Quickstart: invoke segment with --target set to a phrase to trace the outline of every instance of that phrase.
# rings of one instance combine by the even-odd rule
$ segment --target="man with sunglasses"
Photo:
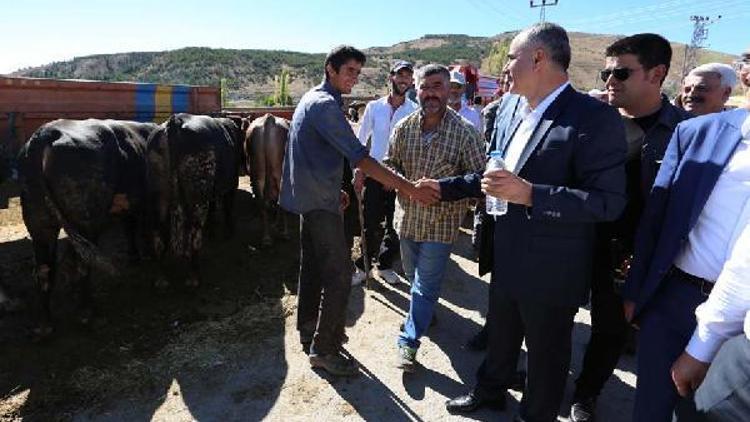
[[[582,370],[577,380],[571,412],[571,422],[594,421],[596,399],[614,370],[628,336],[628,327],[623,310],[623,301],[616,287],[615,278],[621,279],[623,270],[632,254],[635,233],[642,209],[675,126],[690,114],[672,105],[660,90],[669,69],[672,53],[670,43],[660,35],[644,33],[620,39],[606,48],[605,68],[599,74],[606,87],[606,100],[619,110],[626,128],[628,151],[626,166],[628,202],[625,210],[617,221],[598,224],[592,279],[591,299],[592,334],[585,353]]]

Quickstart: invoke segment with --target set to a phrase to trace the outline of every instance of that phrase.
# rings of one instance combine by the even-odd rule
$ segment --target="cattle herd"
[[[72,246],[72,273],[80,294],[80,312],[84,322],[91,314],[90,274],[92,268],[109,273],[117,273],[117,267],[98,245],[98,239],[116,216],[124,222],[130,260],[152,257],[160,264],[154,286],[163,288],[167,283],[165,260],[169,256],[189,262],[185,284],[197,287],[200,279],[200,253],[205,228],[216,207],[222,209],[227,236],[234,231],[233,205],[241,170],[251,176],[253,193],[262,204],[263,246],[271,243],[266,209],[277,202],[288,127],[286,120],[267,115],[250,122],[245,119],[218,118],[181,113],[172,116],[162,124],[109,120],[58,120],[45,124],[34,133],[20,152],[21,200],[23,219],[32,241],[34,258],[33,278],[38,288],[40,313],[37,332],[43,336],[51,332],[51,293],[58,270],[57,241],[60,230],[64,229]],[[285,223],[281,234],[287,236]]]

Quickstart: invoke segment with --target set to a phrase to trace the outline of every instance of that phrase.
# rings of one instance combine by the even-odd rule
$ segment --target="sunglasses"
[[[607,82],[610,76],[614,76],[614,78],[620,81],[624,81],[628,79],[635,70],[636,69],[624,68],[614,68],[612,69],[606,69],[600,70],[599,75],[602,81]]]
[[[750,58],[746,59],[736,60],[732,63],[732,65],[735,71],[741,71],[744,67],[749,66],[750,66]]]

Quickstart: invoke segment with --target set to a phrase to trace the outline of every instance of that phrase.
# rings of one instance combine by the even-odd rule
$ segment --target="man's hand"
[[[350,199],[348,194],[343,190],[341,190],[340,193],[340,202],[339,211],[342,212],[347,209],[350,204]]]
[[[698,388],[703,381],[710,365],[711,364],[702,362],[694,358],[686,352],[684,352],[672,366],[671,373],[673,381],[680,396],[685,397]]]
[[[528,207],[532,206],[532,184],[529,182],[506,170],[491,170],[484,173],[484,177],[481,181],[482,190],[485,194],[503,199],[516,204],[524,205]]]
[[[430,188],[434,190],[440,195],[441,191],[439,182],[438,181],[434,179],[429,179],[423,178],[419,180],[418,180],[416,184],[416,188],[426,187]]]
[[[420,185],[416,183],[413,183],[411,188],[406,192],[399,192],[403,195],[408,195],[409,198],[418,202],[424,205],[429,206],[434,204],[440,201],[440,196],[439,192],[432,188],[425,185]]]
[[[626,299],[623,303],[623,307],[625,318],[627,322],[632,324],[633,322],[634,313],[635,309],[635,302],[627,300]]]
[[[352,182],[354,190],[360,196],[364,187],[365,176],[364,172],[357,168],[353,171],[353,177]]]

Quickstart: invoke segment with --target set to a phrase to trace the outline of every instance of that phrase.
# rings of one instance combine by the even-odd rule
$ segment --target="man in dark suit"
[[[524,338],[528,349],[528,378],[518,418],[530,422],[555,420],[562,400],[570,359],[572,329],[577,308],[587,302],[596,222],[613,220],[619,216],[626,202],[624,165],[626,153],[624,128],[618,113],[608,105],[578,92],[569,85],[567,71],[570,61],[570,44],[564,28],[550,23],[539,23],[521,32],[511,43],[505,72],[511,79],[510,93],[519,94],[502,103],[493,148],[503,152],[507,169],[443,179],[438,183],[442,201],[466,197],[482,197],[482,192],[509,201],[507,213],[496,218],[494,238],[494,259],[487,326],[489,337],[486,357],[477,374],[477,384],[470,393],[446,402],[450,412],[470,412],[483,405],[504,406],[504,391],[515,379],[517,361]]]

